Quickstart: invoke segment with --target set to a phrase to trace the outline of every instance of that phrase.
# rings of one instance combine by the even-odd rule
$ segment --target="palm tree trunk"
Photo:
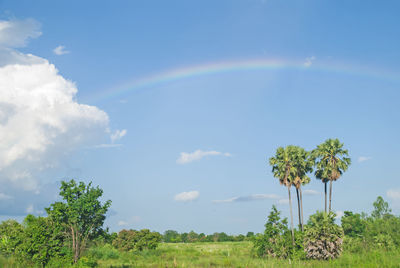
[[[299,189],[296,187],[297,200],[298,204],[298,213],[299,221],[299,225],[301,228],[302,230],[302,226],[301,213],[300,202]]]
[[[325,180],[324,185],[325,189],[324,187],[325,190],[325,213],[327,213],[327,183]]]
[[[288,186],[288,190],[289,202],[290,209],[291,223],[292,240],[293,247],[295,245],[294,236],[294,232],[293,219],[293,215],[292,206],[291,197],[290,186]]]
[[[300,194],[300,198],[301,212],[301,219],[302,225],[301,223],[302,232],[304,232],[304,223],[303,210],[302,195],[302,191],[301,186],[300,184],[299,190]]]
[[[330,180],[330,186],[329,201],[329,212],[331,212],[331,206],[332,192],[332,180]]]

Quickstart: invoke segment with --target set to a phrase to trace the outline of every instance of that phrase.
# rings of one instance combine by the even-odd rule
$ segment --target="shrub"
[[[162,235],[157,232],[151,232],[147,229],[144,229],[140,231],[132,230],[123,230],[119,232],[117,237],[114,239],[113,244],[116,248],[122,251],[132,251],[136,250],[141,251],[145,249],[155,249],[161,241]]]
[[[280,213],[275,206],[272,206],[272,209],[268,217],[268,221],[265,225],[266,228],[263,235],[258,235],[253,239],[255,249],[258,256],[266,256],[282,258],[295,257],[300,258],[304,255],[303,251],[302,240],[302,233],[298,231],[295,232],[295,247],[293,247],[291,233],[287,225],[287,218],[281,219],[280,217]]]
[[[344,233],[342,228],[335,224],[335,214],[330,212],[329,214],[322,212],[318,212],[311,216],[307,226],[305,226],[304,243],[304,249],[306,253],[307,258],[314,259],[324,259],[324,260],[337,258],[341,254],[342,250],[342,245]]]

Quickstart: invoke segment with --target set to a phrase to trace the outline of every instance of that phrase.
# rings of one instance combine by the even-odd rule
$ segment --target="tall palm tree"
[[[273,176],[279,179],[280,184],[286,186],[288,190],[289,203],[290,209],[291,224],[292,240],[294,246],[294,236],[293,215],[291,197],[291,189],[293,178],[292,174],[294,169],[293,153],[295,152],[295,146],[290,145],[285,148],[281,147],[278,148],[275,156],[270,158],[269,163],[272,167]]]
[[[312,152],[314,160],[316,158],[316,169],[315,176],[322,181],[325,185],[325,212],[327,212],[327,184],[329,180],[330,185],[329,196],[329,213],[331,210],[332,188],[332,182],[338,180],[342,174],[346,171],[351,163],[351,160],[348,156],[348,150],[343,149],[344,144],[337,139],[328,139],[323,143],[317,146],[317,148]]]
[[[302,190],[301,186],[306,184],[310,182],[310,178],[306,174],[312,172],[314,163],[312,156],[311,158],[311,153],[300,147],[296,146],[293,159],[294,163],[293,174],[294,178],[292,182],[296,189],[298,204],[299,223],[302,231],[304,230],[303,210],[302,195]]]

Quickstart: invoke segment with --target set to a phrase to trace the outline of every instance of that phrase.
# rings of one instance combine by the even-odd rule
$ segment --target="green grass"
[[[190,243],[186,244],[180,243],[175,244],[171,243],[163,243],[155,250],[127,253],[119,252],[109,245],[90,249],[87,254],[83,259],[96,259],[99,267],[113,267],[117,268],[140,267],[236,267],[332,267],[400,267],[400,250],[388,252],[384,251],[371,251],[363,253],[345,253],[338,259],[330,261],[292,260],[265,259],[254,256],[251,242],[221,242],[217,243]],[[0,257],[0,267],[19,267],[14,260]]]
[[[291,260],[264,259],[254,256],[251,242],[221,242],[219,243],[194,243],[182,244],[184,243],[173,244],[165,243],[161,244],[157,250],[134,253],[116,253],[120,257],[112,259],[103,258],[98,261],[100,267],[400,267],[400,251],[390,252],[380,251],[356,254],[343,254],[339,259],[331,261]]]

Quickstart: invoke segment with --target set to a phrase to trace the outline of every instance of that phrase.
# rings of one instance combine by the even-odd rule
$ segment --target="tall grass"
[[[301,267],[400,267],[400,250],[390,251],[379,250],[365,251],[361,253],[355,253],[345,252],[339,259],[327,261],[303,260],[286,260],[259,258],[255,256],[251,242],[217,242],[215,243],[163,243],[155,250],[150,250],[139,252],[121,252],[115,249],[110,245],[106,245],[92,248],[88,250],[84,259],[96,260],[99,267],[125,268],[132,267],[198,267],[266,267]],[[20,265],[13,259],[0,256],[0,267],[26,267]],[[83,261],[78,267],[87,267]],[[55,264],[51,267],[61,267]]]

